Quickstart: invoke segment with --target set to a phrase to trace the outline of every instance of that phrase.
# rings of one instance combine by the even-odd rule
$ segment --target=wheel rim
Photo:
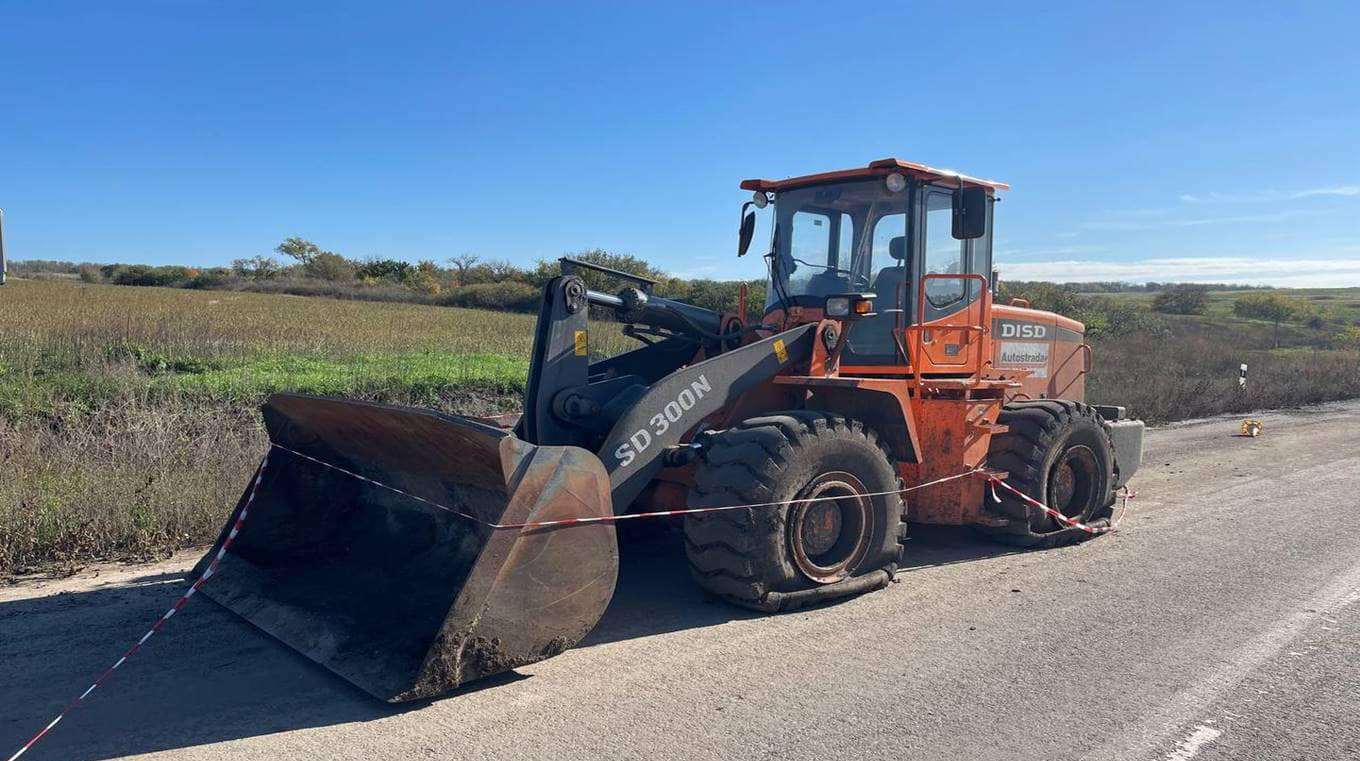
[[[868,491],[859,479],[846,472],[830,472],[816,478],[798,494],[789,516],[789,546],[794,563],[801,573],[816,583],[829,584],[847,578],[867,552],[873,529],[873,512],[871,498],[863,495]]]
[[[1049,506],[1071,519],[1082,520],[1087,518],[1094,504],[1097,464],[1095,453],[1086,445],[1075,445],[1065,450],[1050,470],[1048,485]]]

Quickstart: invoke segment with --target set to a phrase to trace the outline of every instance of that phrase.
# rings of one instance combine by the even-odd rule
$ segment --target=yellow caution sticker
[[[576,356],[588,356],[588,335],[586,330],[577,330],[574,334],[574,352]]]
[[[776,339],[773,343],[774,352],[780,362],[784,363],[788,361],[788,354],[786,346],[782,339]]]

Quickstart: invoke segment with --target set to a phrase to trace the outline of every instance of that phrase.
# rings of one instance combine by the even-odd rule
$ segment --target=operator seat
[[[906,258],[906,236],[897,236],[890,239],[888,248],[890,257],[894,260],[894,264],[879,271],[873,282],[873,290],[881,307],[892,308],[900,308],[899,299],[905,300],[902,295],[903,286],[907,278],[907,270],[903,263]]]
[[[903,309],[905,300],[903,293],[908,274],[904,264],[906,257],[906,236],[896,236],[889,241],[888,252],[895,265],[882,268],[873,280],[872,289],[875,294],[876,316],[857,322],[849,335],[849,347],[852,354],[877,357],[896,356],[896,349],[892,333],[897,324],[897,313],[889,310]]]

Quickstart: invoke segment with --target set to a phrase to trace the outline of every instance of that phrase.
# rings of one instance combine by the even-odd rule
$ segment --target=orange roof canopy
[[[972,177],[947,169],[942,169],[894,158],[886,158],[871,162],[866,167],[788,178],[781,180],[749,179],[741,182],[740,187],[745,190],[776,192],[817,184],[886,176],[893,173],[899,173],[930,181],[945,180],[997,190],[1009,190],[1010,186],[1003,182]]]

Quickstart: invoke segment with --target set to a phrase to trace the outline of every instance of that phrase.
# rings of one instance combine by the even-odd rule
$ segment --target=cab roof
[[[899,173],[928,181],[946,180],[995,190],[1010,190],[1010,185],[998,181],[967,176],[952,170],[936,168],[895,158],[886,158],[871,162],[865,167],[788,178],[780,180],[750,179],[741,182],[740,187],[746,190],[776,192],[813,185],[851,180],[886,176],[893,173]]]

